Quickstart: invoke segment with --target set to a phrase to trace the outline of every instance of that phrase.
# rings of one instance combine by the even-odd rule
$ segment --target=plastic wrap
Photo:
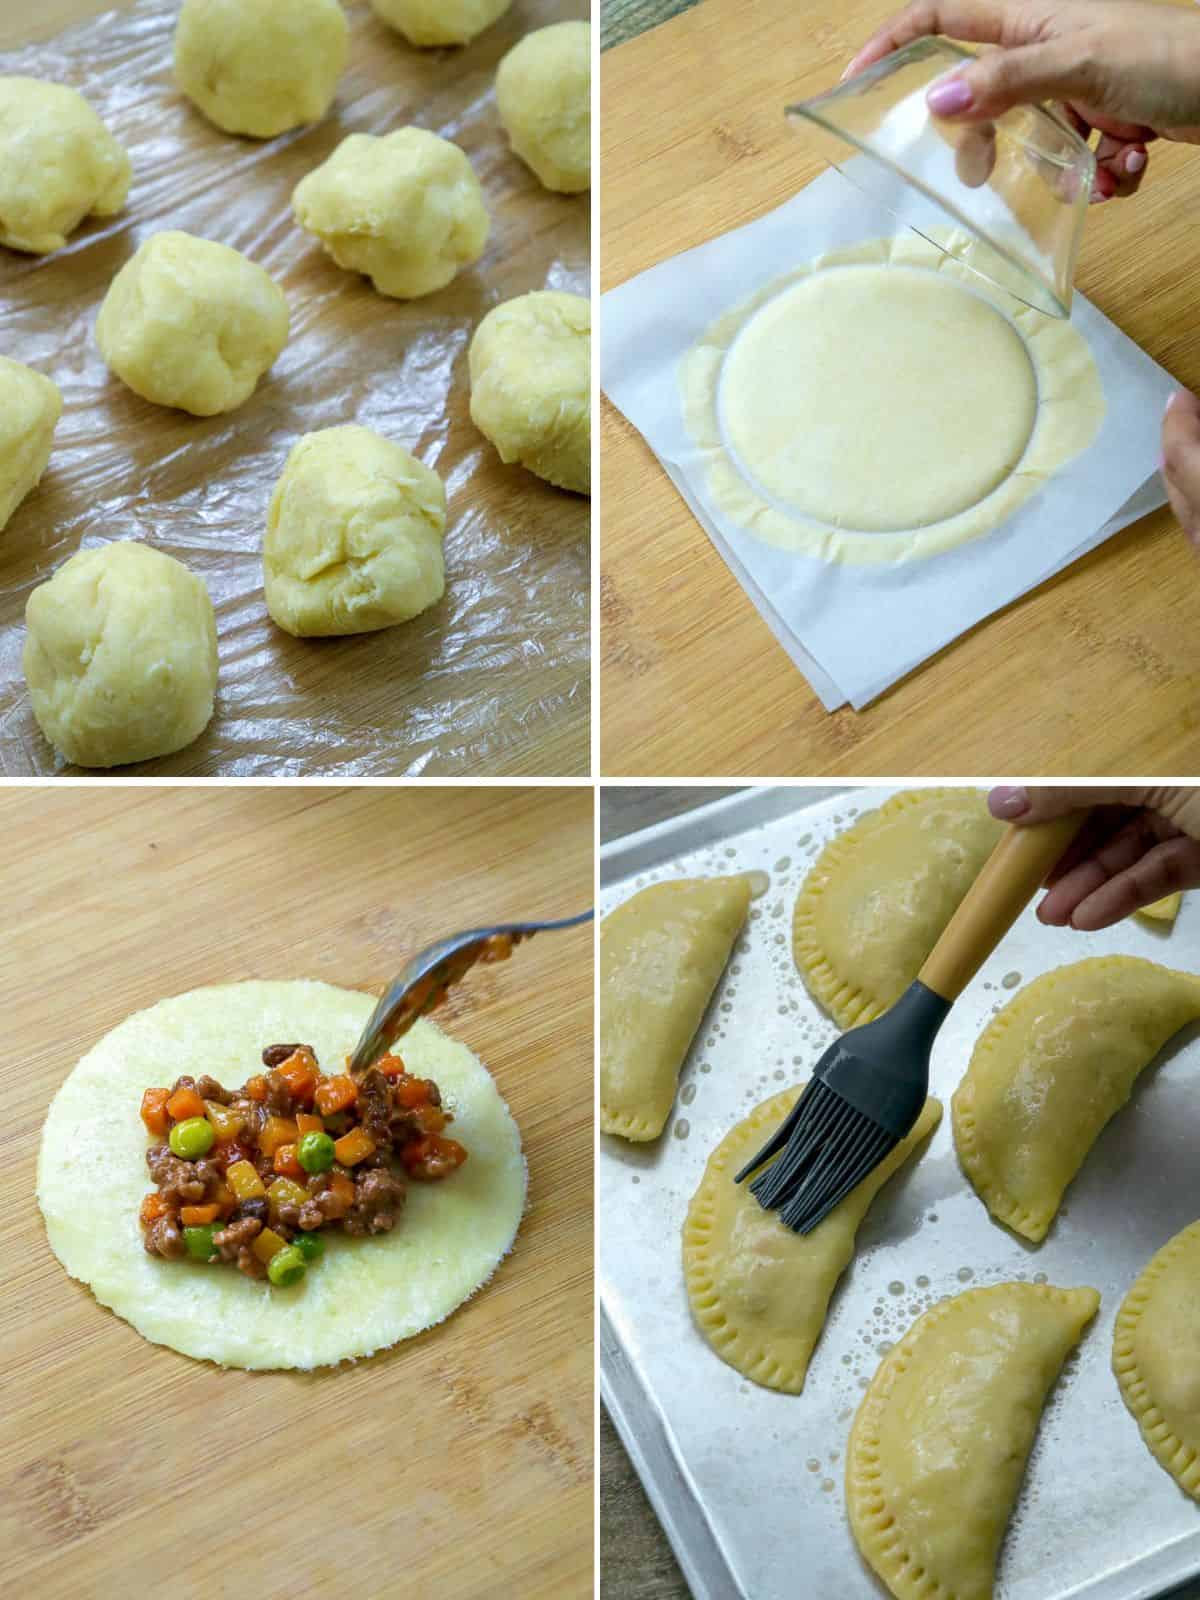
[[[589,503],[502,463],[469,421],[466,355],[473,328],[494,304],[540,287],[589,292],[589,197],[550,195],[509,151],[492,92],[499,59],[529,29],[588,15],[587,0],[518,0],[506,17],[464,50],[414,51],[362,3],[347,4],[353,47],[334,108],[322,124],[263,143],[224,135],[174,89],[171,56],[176,4],[147,0],[127,10],[108,11],[47,41],[0,53],[0,73],[52,78],[80,89],[131,154],[135,176],[126,211],[108,223],[86,223],[57,255],[38,259],[0,251],[0,353],[48,374],[66,402],[47,474],[0,534],[0,771],[9,776],[68,771],[36,727],[20,664],[27,594],[80,547],[139,537],[183,561],[206,581],[216,609],[221,661],[216,713],[204,736],[176,756],[118,770],[123,775],[585,774],[589,758]],[[444,477],[449,495],[445,599],[411,623],[346,639],[292,640],[268,619],[262,592],[261,545],[269,496],[293,442],[303,433],[354,420],[401,443]],[[286,350],[249,402],[230,415],[205,420],[143,402],[109,373],[94,343],[94,319],[110,280],[151,232],[177,227],[233,246],[264,266],[287,293],[293,325]],[[389,300],[334,264],[290,216],[290,192],[349,132],[383,133],[413,122],[461,144],[482,181],[494,226],[485,257],[441,293],[411,303]]]

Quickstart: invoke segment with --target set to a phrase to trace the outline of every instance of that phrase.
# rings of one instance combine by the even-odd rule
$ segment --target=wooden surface
[[[530,1205],[513,1251],[489,1286],[439,1328],[364,1363],[310,1374],[227,1372],[148,1343],[66,1275],[50,1251],[34,1198],[36,1150],[48,1101],[80,1055],[129,1012],[201,984],[255,977],[310,977],[377,992],[413,948],[450,929],[506,915],[563,916],[591,903],[592,807],[590,790],[103,787],[0,790],[0,826],[12,841],[5,898],[21,909],[0,950],[0,984],[8,1042],[0,1158],[0,1252],[6,1284],[0,1307],[0,1525],[9,1577],[36,1600],[99,1600],[123,1594],[193,1600],[353,1595],[359,1600],[580,1599],[593,1593],[592,940],[588,927],[536,940],[506,965],[476,970],[451,997],[444,1024],[486,1061],[520,1125],[530,1167]]]
[[[601,48],[607,49],[658,25],[698,2],[698,0],[601,0]]]
[[[1167,510],[1143,520],[1031,595],[978,626],[864,712],[824,713],[635,431],[604,401],[601,623],[602,771],[608,775],[968,775],[999,771],[1072,775],[1193,774],[1200,769],[1200,563]],[[779,206],[819,170],[780,114],[786,100],[828,88],[876,22],[897,8],[886,0],[858,0],[800,8],[792,0],[703,0],[703,4],[602,57],[602,288]],[[1142,195],[1092,209],[1077,277],[1079,289],[1182,383],[1200,387],[1200,149],[1157,144]]]
[[[86,223],[57,255],[41,259],[0,251],[0,351],[54,377],[66,403],[47,474],[0,535],[0,775],[53,774],[58,763],[33,718],[19,660],[27,595],[82,545],[132,537],[148,540],[203,576],[215,603],[221,651],[217,711],[207,731],[182,753],[129,768],[122,775],[586,775],[590,769],[590,501],[556,490],[521,468],[507,468],[468,418],[467,345],[478,322],[498,302],[541,288],[589,290],[589,196],[550,195],[509,149],[491,92],[499,59],[530,29],[588,14],[589,0],[523,0],[465,50],[413,50],[361,0],[346,0],[352,47],[333,110],[321,124],[266,142],[233,138],[212,127],[175,89],[170,65],[177,0],[124,4],[72,46],[60,30],[107,10],[106,0],[0,0],[0,71],[55,78],[83,91],[131,153],[135,178],[126,210],[113,221]],[[315,429],[356,421],[398,441],[447,481],[446,596],[400,627],[342,639],[293,640],[268,619],[262,592],[261,545],[269,497],[295,439]],[[140,400],[105,369],[91,329],[111,279],[152,231],[179,228],[234,246],[266,268],[289,297],[289,345],[251,398],[231,416],[203,420]],[[486,255],[440,293],[407,303],[378,295],[366,279],[338,268],[290,216],[292,188],[351,132],[385,133],[413,122],[459,142],[479,174],[493,225]]]

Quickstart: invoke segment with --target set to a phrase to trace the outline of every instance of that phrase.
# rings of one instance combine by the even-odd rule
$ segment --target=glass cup
[[[930,86],[975,57],[944,38],[925,38],[910,43],[828,93],[786,108],[789,123],[819,133],[819,147],[826,160],[860,189],[885,206],[890,213],[986,279],[1037,310],[1056,317],[1069,317],[1075,264],[1095,174],[1095,156],[1085,141],[1053,111],[1041,106],[1017,106],[988,123],[962,126],[934,116],[925,100]],[[949,218],[959,229],[926,231]]]

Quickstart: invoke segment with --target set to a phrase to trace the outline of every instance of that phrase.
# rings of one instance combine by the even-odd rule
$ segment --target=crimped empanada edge
[[[613,1107],[602,1101],[600,1107],[600,1127],[602,1132],[619,1136],[633,1142],[649,1142],[659,1137],[665,1127],[670,1111],[657,1124],[649,1117]]]

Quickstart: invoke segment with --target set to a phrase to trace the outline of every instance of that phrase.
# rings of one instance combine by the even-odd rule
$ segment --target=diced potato
[[[258,1140],[259,1147],[268,1158],[273,1158],[275,1152],[281,1145],[297,1143],[298,1135],[296,1123],[292,1118],[284,1118],[272,1115],[267,1118]]]
[[[245,1200],[265,1198],[267,1191],[253,1164],[246,1159],[232,1163],[228,1168],[226,1174],[226,1181],[240,1202]]]
[[[287,1241],[272,1229],[265,1227],[256,1236],[251,1243],[251,1250],[266,1265],[277,1252],[286,1247]]]
[[[290,1178],[280,1177],[271,1184],[267,1192],[272,1217],[277,1219],[281,1207],[285,1205],[304,1205],[310,1198],[307,1190]]]
[[[244,1118],[241,1112],[213,1101],[205,1101],[206,1114],[214,1129],[218,1142],[229,1142],[235,1139],[244,1126]]]

